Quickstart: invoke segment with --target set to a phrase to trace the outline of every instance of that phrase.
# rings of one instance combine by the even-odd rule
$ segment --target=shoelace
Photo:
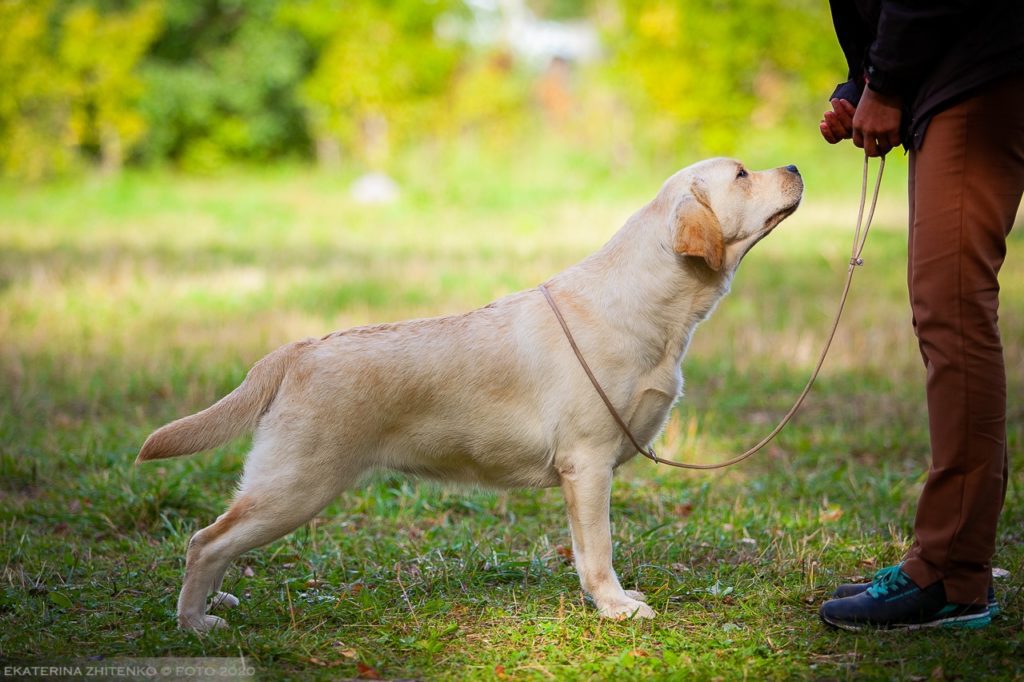
[[[908,578],[900,569],[900,565],[894,565],[882,569],[877,572],[874,577],[871,585],[866,591],[874,598],[884,597],[891,591],[895,591],[905,586],[908,582]]]

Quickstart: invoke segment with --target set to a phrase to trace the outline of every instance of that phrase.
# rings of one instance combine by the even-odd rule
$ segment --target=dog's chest
[[[683,385],[682,374],[677,364],[650,375],[636,395],[633,409],[626,419],[631,431],[643,443],[649,442],[663,429],[668,419],[672,406],[681,393]]]

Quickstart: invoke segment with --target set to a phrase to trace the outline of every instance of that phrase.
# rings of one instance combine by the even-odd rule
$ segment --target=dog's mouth
[[[765,234],[773,229],[780,223],[795,212],[799,205],[802,198],[798,197],[792,204],[781,209],[772,215],[766,220],[764,230]]]
[[[763,239],[780,223],[795,212],[801,202],[802,196],[798,196],[794,202],[790,205],[781,209],[770,216],[766,221],[763,229],[759,235],[749,243],[743,253],[745,255],[758,243]]]

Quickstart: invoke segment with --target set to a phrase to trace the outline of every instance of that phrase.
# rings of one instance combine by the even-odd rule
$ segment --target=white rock
[[[387,175],[379,172],[372,172],[364,175],[355,180],[350,188],[350,196],[357,202],[363,204],[392,204],[400,198],[400,189],[396,182]]]

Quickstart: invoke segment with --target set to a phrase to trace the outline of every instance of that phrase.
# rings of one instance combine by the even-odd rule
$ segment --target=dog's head
[[[764,171],[749,171],[737,160],[717,158],[697,163],[679,172],[669,179],[662,191],[670,207],[670,223],[672,248],[678,256],[699,258],[714,271],[733,269],[754,244],[765,236],[777,225],[796,210],[803,194],[803,181],[796,167],[792,165]]]

